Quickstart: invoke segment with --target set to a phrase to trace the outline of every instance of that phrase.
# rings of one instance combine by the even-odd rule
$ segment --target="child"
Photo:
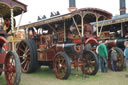
[[[112,50],[111,55],[112,69],[115,73],[117,70],[117,52],[114,48],[113,46]]]

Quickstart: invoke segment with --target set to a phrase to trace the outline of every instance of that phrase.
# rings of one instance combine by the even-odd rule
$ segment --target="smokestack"
[[[71,12],[77,10],[76,5],[76,1],[74,0],[69,0],[69,6],[68,10]]]
[[[126,14],[126,5],[125,0],[120,0],[120,15],[122,15]]]
[[[69,0],[69,8],[74,7],[76,7],[76,1],[74,0]]]

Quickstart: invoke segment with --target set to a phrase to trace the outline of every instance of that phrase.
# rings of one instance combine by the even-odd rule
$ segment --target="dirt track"
[[[128,77],[125,77],[126,73],[127,75],[128,73],[124,72],[126,71],[120,72],[113,72],[109,71],[108,73],[103,73],[99,72],[96,76],[91,76],[88,78],[83,77],[82,74],[78,75],[76,75],[76,72],[72,72],[72,73],[68,80],[62,80],[56,79],[55,75],[54,74],[50,69],[46,68],[41,68],[38,72],[30,74],[22,74],[22,78],[21,83],[20,85],[128,85]],[[0,85],[6,85],[5,81],[3,77],[4,76],[0,77]]]

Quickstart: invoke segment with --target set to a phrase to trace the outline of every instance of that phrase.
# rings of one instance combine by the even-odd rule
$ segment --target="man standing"
[[[97,46],[96,49],[96,51],[98,59],[99,66],[99,70],[101,73],[101,59],[99,55],[98,49],[100,44],[101,44],[102,41],[100,41]]]
[[[125,41],[124,44],[125,47],[124,54],[126,66],[127,73],[128,71],[128,41]],[[128,75],[126,75],[127,76],[128,78]]]
[[[108,54],[107,49],[104,42],[102,41],[100,41],[100,45],[98,47],[98,55],[100,56],[101,62],[101,71],[104,72],[108,72]]]

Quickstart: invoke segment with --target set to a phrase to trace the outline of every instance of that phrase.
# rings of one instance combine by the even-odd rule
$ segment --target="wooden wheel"
[[[92,75],[96,75],[96,74],[98,71],[98,60],[96,55],[93,51],[89,50],[90,51],[84,51],[82,61],[83,63],[82,68],[82,72],[85,74]]]
[[[71,70],[71,66],[69,58],[67,54],[63,52],[58,52],[55,57],[54,60],[54,64],[53,62],[54,66],[53,68],[56,76],[56,77],[60,79],[67,79],[69,77]]]
[[[18,49],[17,47],[17,52],[20,58],[21,65],[22,69],[23,72],[28,73],[33,72],[37,70],[37,58],[36,60],[37,55],[36,48],[37,50],[36,45],[33,40],[22,40],[19,44]]]
[[[117,69],[118,71],[122,71],[123,69],[124,60],[123,53],[122,49],[121,49],[117,47],[115,47],[115,49],[117,52],[117,60],[118,58],[117,63]],[[112,50],[110,48],[109,53],[109,68],[112,69],[111,58],[111,54]]]
[[[4,65],[5,71],[5,77],[8,85],[19,85],[21,77],[21,68],[20,61],[16,52],[12,51],[9,51],[6,56],[5,63],[5,67]]]

